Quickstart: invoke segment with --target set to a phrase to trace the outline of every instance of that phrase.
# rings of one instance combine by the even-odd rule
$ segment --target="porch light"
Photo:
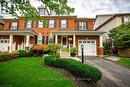
[[[82,63],[84,63],[84,45],[82,43],[81,47],[82,53]]]
[[[72,38],[67,39],[70,41],[72,41]]]

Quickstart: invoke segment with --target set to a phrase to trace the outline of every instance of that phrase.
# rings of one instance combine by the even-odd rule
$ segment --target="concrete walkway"
[[[118,61],[120,58],[116,56],[109,56],[104,58],[112,61]]]
[[[103,77],[102,75],[102,79],[97,83],[102,87],[130,87],[130,68],[125,68],[127,67],[122,66],[110,61],[106,60],[96,57],[85,57],[85,63],[93,66],[97,68],[102,71]]]

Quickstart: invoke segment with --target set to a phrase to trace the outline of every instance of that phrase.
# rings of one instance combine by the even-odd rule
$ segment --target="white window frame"
[[[43,37],[41,36],[43,35],[38,35],[37,42],[37,44],[42,44]]]
[[[128,16],[125,16],[123,17],[124,23],[130,22],[130,16],[126,15]]]
[[[11,22],[11,30],[17,30],[18,26],[18,22]]]
[[[26,20],[26,28],[32,28],[32,20],[28,20],[27,22]]]
[[[79,22],[79,30],[87,30],[87,23],[85,22]]]
[[[54,28],[55,26],[55,20],[49,20],[49,28]]]
[[[61,20],[61,28],[67,28],[67,20]]]
[[[44,26],[44,25],[43,21],[40,21],[39,19],[38,24],[38,28],[43,28]]]

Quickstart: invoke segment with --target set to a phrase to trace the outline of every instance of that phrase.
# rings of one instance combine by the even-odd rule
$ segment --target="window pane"
[[[49,20],[49,28],[54,28],[54,23],[55,25],[54,21],[55,20]]]
[[[12,22],[11,25],[11,30],[16,30],[18,26],[18,23],[16,22]]]
[[[37,44],[42,44],[42,36],[40,36],[42,35],[38,36],[38,39]]]
[[[43,21],[38,21],[38,26],[39,28],[43,28]]]
[[[128,16],[124,16],[124,23],[130,22],[129,19],[130,21],[130,17]]]
[[[65,20],[61,20],[61,28],[66,28],[67,26],[67,21]]]
[[[27,21],[26,23],[26,27],[29,28],[33,27],[32,26],[32,21]]]

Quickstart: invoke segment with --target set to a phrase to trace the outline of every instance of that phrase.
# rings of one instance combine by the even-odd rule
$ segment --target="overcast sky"
[[[104,14],[117,13],[121,13],[119,12],[123,13],[130,12],[130,0],[68,0],[68,5],[75,8],[75,13],[74,11],[73,15],[77,15],[79,17],[86,17],[90,18],[95,17],[96,14]],[[33,5],[38,6],[39,6],[40,3],[36,3],[32,2]],[[32,1],[34,0],[30,0]]]

